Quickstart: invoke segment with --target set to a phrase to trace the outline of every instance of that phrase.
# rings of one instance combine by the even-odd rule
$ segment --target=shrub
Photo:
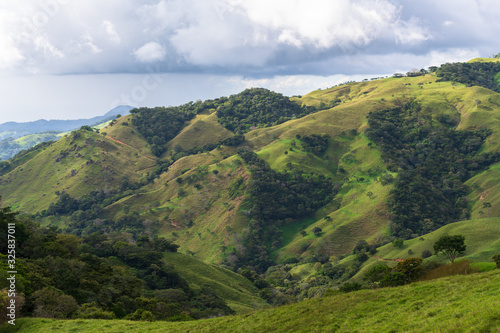
[[[370,268],[364,273],[363,280],[373,283],[381,281],[386,275],[390,273],[391,269],[388,267],[386,263],[378,263]]]
[[[401,249],[404,245],[404,241],[401,239],[398,238],[396,239],[392,242],[393,247]]]
[[[76,318],[89,319],[113,319],[115,318],[115,314],[113,312],[107,311],[102,310],[104,309],[99,308],[97,302],[92,302],[94,303],[88,303],[82,304],[78,311],[76,313]]]
[[[496,264],[496,268],[500,268],[500,254],[496,254],[498,255],[493,256],[492,259]]]
[[[125,317],[126,320],[143,321],[154,321],[154,316],[152,313],[152,312],[142,309],[137,309],[134,313],[129,315]]]
[[[314,235],[318,237],[321,236],[322,232],[322,229],[318,227],[314,227],[313,230]]]
[[[343,292],[350,292],[360,290],[362,289],[362,285],[360,283],[356,282],[347,282],[345,283],[339,287],[339,290]]]
[[[398,263],[395,269],[396,271],[401,273],[404,274],[406,281],[409,282],[415,281],[417,279],[423,274],[423,269],[421,265],[423,259],[421,258],[408,258]]]
[[[7,289],[4,289],[0,290],[0,324],[4,323],[12,319],[8,316],[12,309],[8,309],[8,306],[11,306],[10,301],[11,298],[8,297],[8,293],[9,294]],[[15,313],[17,317],[20,312],[21,307],[24,303],[24,298],[21,294],[17,293],[14,297],[15,303]]]
[[[394,272],[386,275],[380,282],[380,286],[383,287],[392,287],[404,285],[406,281],[406,276],[402,273],[398,272]]]
[[[432,256],[432,254],[430,250],[427,249],[421,252],[423,253],[421,255],[423,259],[427,258]]]

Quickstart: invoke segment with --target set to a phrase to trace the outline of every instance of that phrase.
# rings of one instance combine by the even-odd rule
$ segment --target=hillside
[[[1,332],[66,331],[77,332],[141,332],[146,330],[150,332],[327,332],[384,332],[388,331],[407,332],[497,332],[500,328],[500,274],[497,270],[492,272],[447,278],[431,282],[421,282],[401,287],[362,291],[345,294],[338,294],[269,310],[259,311],[250,314],[190,322],[178,323],[114,321],[96,320],[77,320],[61,321],[46,319],[20,319],[14,328],[5,328]]]
[[[364,134],[368,125],[366,116],[370,113],[400,105],[411,98],[419,102],[425,112],[432,112],[432,119],[444,118],[453,120],[457,129],[470,129],[488,124],[493,133],[486,141],[483,151],[497,151],[498,139],[498,113],[487,111],[496,109],[497,94],[484,88],[470,87],[450,82],[437,82],[437,77],[430,74],[416,77],[394,78],[356,83],[312,92],[300,98],[299,103],[313,107],[322,106],[326,109],[273,126],[254,129],[245,134],[245,143],[276,170],[286,170],[287,164],[293,168],[322,174],[343,184],[336,199],[309,219],[287,225],[283,230],[283,244],[280,250],[282,258],[322,254],[337,255],[349,252],[359,239],[375,240],[388,232],[387,201],[392,185],[381,185],[380,176],[390,174],[382,159],[382,154]],[[200,174],[193,166],[211,171],[231,165],[237,149],[222,146],[199,154],[177,158],[169,168],[152,182],[145,184],[139,196],[129,196],[104,209],[109,217],[118,216],[126,206],[152,218],[165,221],[161,233],[166,236],[176,233],[175,239],[181,246],[181,250],[199,254],[200,258],[219,263],[225,255],[218,249],[222,246],[229,248],[231,235],[243,229],[245,217],[239,213],[244,206],[227,203],[227,207],[236,207],[235,214],[227,210],[235,217],[221,218],[211,198],[220,197],[219,193],[234,176],[225,173],[210,176],[198,184],[182,185],[175,180],[187,171],[186,176]],[[214,144],[230,136],[230,132],[218,123],[214,108],[209,104],[166,145],[168,153],[164,160],[173,157],[179,148],[178,156],[189,155],[189,151],[204,144]],[[122,167],[121,174],[137,181],[153,170],[154,162],[147,165],[148,145],[132,127],[121,125],[132,121],[129,117],[108,128],[102,130],[114,146],[144,158],[144,166],[134,168]],[[36,198],[39,204],[24,209],[26,200],[12,192],[15,187],[20,194],[24,192],[22,171],[15,177],[11,174],[12,187],[3,187],[2,191],[5,201],[33,213],[46,207],[57,198],[47,190]],[[329,136],[327,149],[323,155],[317,156],[305,150],[297,136],[306,136],[321,133]],[[490,185],[477,187],[484,177],[491,178],[496,166],[467,181],[476,184],[473,193],[487,193]],[[191,211],[188,217],[183,211],[193,203],[209,199],[211,209],[204,212]],[[195,226],[192,232],[202,234],[197,241],[172,226],[171,221],[180,226],[191,223]],[[232,229],[226,240],[204,234],[209,230],[220,236],[216,231],[227,226]],[[72,184],[62,185],[74,197],[90,191],[90,187],[73,190]],[[316,227],[323,229],[322,237],[314,237],[312,231]],[[471,193],[470,197],[473,207],[478,200]],[[309,236],[303,237],[298,233],[303,228]],[[492,203],[492,215],[500,205]],[[190,190],[193,185],[206,187],[202,190],[198,189]],[[473,208],[472,215],[479,214],[479,208]],[[365,194],[370,192],[375,194],[372,199]],[[211,223],[211,219],[217,220],[220,225]],[[156,202],[156,207],[144,208]],[[180,188],[184,196],[177,196]],[[118,185],[110,182],[109,187]],[[201,193],[207,199],[200,199]],[[112,161],[108,167],[114,168]]]
[[[89,119],[67,120],[40,120],[36,121],[19,123],[15,122],[9,122],[0,124],[0,160],[5,160],[9,159],[21,151],[29,149],[40,143],[50,141],[56,141],[66,132],[77,129],[83,126],[96,126],[115,118],[118,115],[123,115],[128,113],[132,107],[126,106],[119,106],[107,112],[106,115],[94,117]]]
[[[348,83],[292,98],[261,88],[252,88],[235,95],[171,107],[139,108],[97,130],[85,128],[71,132],[56,142],[39,145],[0,165],[0,192],[5,203],[17,211],[28,213],[38,224],[86,239],[103,235],[110,238],[104,247],[106,256],[129,258],[122,253],[123,241],[131,246],[158,239],[176,245],[183,256],[173,253],[164,254],[193,290],[216,295],[239,312],[263,306],[262,299],[273,306],[322,297],[328,289],[337,289],[347,282],[361,281],[365,271],[381,260],[421,256],[443,234],[464,234],[468,246],[467,259],[484,263],[500,252],[498,221],[500,214],[499,172],[500,168],[500,99],[496,62],[474,62],[461,64],[446,64],[428,73],[424,71],[406,76]],[[391,243],[398,238],[404,241],[404,247],[396,250]],[[432,256],[425,261],[445,262],[442,257]],[[223,267],[224,273],[214,266],[205,266],[202,262]]]
[[[179,273],[181,277],[187,281],[193,289],[201,289],[204,285],[208,285],[223,299],[227,302],[228,306],[238,313],[245,313],[255,309],[265,308],[269,306],[265,301],[257,296],[259,291],[249,280],[240,275],[225,269],[213,265],[207,264],[193,257],[177,253],[165,253],[165,261],[172,265]]]

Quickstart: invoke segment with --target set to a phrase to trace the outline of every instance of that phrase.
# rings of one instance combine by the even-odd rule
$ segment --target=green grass
[[[229,137],[234,136],[232,132],[226,129],[218,123],[216,114],[214,112],[209,115],[201,114],[197,115],[178,135],[167,144],[168,149],[173,149],[176,145],[180,145],[183,149],[187,150],[196,147],[202,147],[205,145],[212,143],[216,143]]]
[[[472,262],[477,262],[476,266],[481,270],[486,267],[494,265],[491,261],[492,256],[500,253],[500,218],[470,220],[453,223],[445,226],[433,232],[414,239],[404,241],[403,249],[395,248],[391,243],[378,248],[376,256],[386,259],[394,259],[399,258],[404,259],[412,257],[421,257],[423,250],[429,250],[434,254],[433,245],[442,235],[462,235],[465,237],[466,251],[462,258],[468,259]],[[375,257],[370,257],[363,265],[362,269],[352,278],[355,280],[361,280],[365,270],[373,265],[383,261]],[[434,255],[425,260],[430,260],[448,264],[449,261],[444,255]],[[391,267],[397,263],[389,261],[388,263]],[[489,262],[493,265],[480,264]]]
[[[183,278],[187,280],[191,288],[195,289],[199,289],[204,285],[208,285],[215,291],[218,296],[226,301],[229,307],[239,313],[247,312],[253,309],[264,308],[268,306],[266,302],[257,296],[259,291],[249,280],[231,271],[209,264],[190,256],[178,253],[165,253],[165,261],[174,266],[176,270]]]
[[[420,282],[401,287],[359,291],[347,294],[335,294],[331,296],[267,310],[262,310],[243,315],[179,323],[90,320],[73,320],[63,321],[44,319],[19,319],[14,330],[18,332],[189,332],[354,332],[500,332],[500,269],[489,272],[445,278],[428,282]],[[8,328],[0,332],[14,332],[13,327]]]

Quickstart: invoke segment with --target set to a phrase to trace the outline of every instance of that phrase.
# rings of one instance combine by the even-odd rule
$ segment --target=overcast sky
[[[0,0],[0,122],[45,119],[69,119],[90,117],[103,114],[116,105],[127,104],[134,106],[176,105],[192,100],[212,98],[236,93],[247,87],[262,86],[288,95],[303,94],[318,88],[325,88],[352,79],[359,80],[454,61],[465,61],[475,57],[488,57],[500,52],[500,0],[209,0]]]

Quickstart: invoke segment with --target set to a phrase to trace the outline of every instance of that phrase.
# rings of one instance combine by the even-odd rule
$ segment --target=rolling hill
[[[158,238],[177,244],[179,253],[165,253],[165,258],[194,290],[203,290],[206,284],[233,309],[242,312],[269,304],[280,305],[312,299],[305,303],[212,321],[158,326],[152,324],[151,329],[238,330],[247,317],[251,328],[280,330],[275,318],[294,314],[298,319],[289,319],[291,327],[312,328],[304,323],[314,316],[320,330],[350,331],[357,324],[361,331],[403,329],[416,331],[456,319],[459,331],[469,324],[478,329],[497,326],[494,317],[484,317],[483,325],[450,308],[441,312],[436,309],[447,298],[457,299],[454,291],[463,277],[392,289],[320,298],[329,289],[337,289],[347,282],[362,282],[364,273],[383,259],[391,260],[422,256],[443,235],[463,234],[468,248],[465,258],[484,263],[500,252],[498,221],[500,214],[499,172],[500,168],[500,95],[497,91],[497,62],[476,59],[471,64],[445,64],[433,72],[344,84],[291,98],[260,88],[248,89],[238,95],[165,108],[139,108],[98,130],[85,128],[69,133],[55,143],[38,145],[0,164],[0,192],[5,203],[17,211],[27,213],[40,225],[88,239],[100,234],[110,238],[108,255],[120,257],[124,240],[131,245]],[[416,325],[380,314],[376,308],[391,309],[429,301],[419,290],[440,290],[435,302],[425,314],[414,313]],[[341,319],[355,303],[368,307],[347,321]],[[393,298],[398,292],[408,295],[415,292],[419,295],[397,304]],[[22,325],[66,325],[45,321],[25,320]],[[479,289],[457,306],[468,310]],[[340,307],[337,314],[315,313],[322,307]],[[445,258],[434,255],[423,262],[445,263]],[[480,86],[476,79],[478,70],[489,78]],[[397,237],[405,240],[402,249],[391,245]],[[497,275],[489,273],[473,279],[497,279]],[[369,303],[370,296],[381,303]]]
[[[6,160],[12,157],[21,151],[29,149],[34,146],[43,142],[50,141],[56,141],[66,132],[77,129],[83,126],[94,126],[109,121],[119,115],[123,115],[128,113],[132,107],[126,106],[118,106],[102,116],[94,117],[89,119],[67,120],[40,120],[20,123],[16,122],[9,122],[0,124],[0,160]]]

